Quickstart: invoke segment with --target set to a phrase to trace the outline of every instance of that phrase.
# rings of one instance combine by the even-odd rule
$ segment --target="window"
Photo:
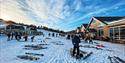
[[[115,39],[118,39],[119,37],[119,28],[114,28],[114,35]]]
[[[125,39],[125,27],[121,27],[120,30],[120,35],[121,39]]]
[[[113,28],[110,28],[110,37],[114,38],[113,37]]]
[[[103,30],[99,30],[99,36],[102,36],[103,34]]]

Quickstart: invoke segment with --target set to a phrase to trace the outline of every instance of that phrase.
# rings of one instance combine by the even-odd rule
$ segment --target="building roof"
[[[92,18],[88,26],[88,29],[91,23],[92,23],[93,19],[94,18],[98,20],[107,25],[110,23],[108,22],[111,22],[123,19],[124,17],[125,19],[125,16],[96,16]]]
[[[106,16],[108,17],[105,16],[103,17],[93,17],[103,22],[110,22],[119,20],[125,18],[125,16]]]
[[[81,24],[86,28],[87,28],[88,24]]]

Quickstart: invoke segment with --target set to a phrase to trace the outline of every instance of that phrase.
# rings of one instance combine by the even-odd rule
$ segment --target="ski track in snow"
[[[100,41],[95,41],[103,44],[106,46],[106,49],[110,49],[114,51],[98,50],[90,48],[84,48],[82,47],[80,48],[81,50],[91,52],[91,51],[94,52],[90,57],[84,60],[82,59],[76,59],[71,56],[69,51],[71,50],[69,49],[73,47],[72,44],[71,40],[66,40],[65,37],[61,37],[55,38],[49,37],[52,39],[47,39],[46,42],[48,45],[44,45],[45,47],[49,47],[47,49],[37,50],[25,50],[23,49],[25,45],[38,44],[44,43],[40,41],[46,38],[41,36],[36,36],[34,42],[30,42],[30,40],[27,42],[19,42],[15,40],[7,41],[6,42],[6,37],[4,36],[5,37],[0,36],[1,40],[0,38],[0,63],[110,63],[110,61],[106,58],[109,56],[114,56],[112,55],[118,56],[122,59],[125,60],[125,52],[124,54],[125,49],[125,45],[117,44],[108,43],[106,42],[107,43]],[[45,55],[42,57],[40,57],[40,59],[36,61],[24,60],[20,59],[15,56],[20,55],[22,55],[26,53],[24,52],[29,52],[43,54]],[[65,44],[63,45],[57,45],[51,42],[57,42]],[[90,44],[82,43],[80,44],[84,45],[88,45]],[[38,55],[37,57],[39,57]],[[47,36],[47,33],[46,34]],[[60,41],[62,42],[59,42]]]

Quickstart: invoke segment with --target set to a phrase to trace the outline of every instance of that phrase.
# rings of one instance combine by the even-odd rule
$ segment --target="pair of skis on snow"
[[[108,59],[110,60],[110,63],[125,63],[125,61],[118,57],[114,56],[113,57],[109,56],[108,55]]]
[[[80,54],[79,55],[75,55],[73,56],[73,49],[71,47],[70,52],[71,56],[75,58],[78,59],[84,59],[88,58],[92,53],[93,55],[93,52],[88,52],[80,50]]]
[[[33,60],[31,61],[35,60],[39,60],[41,58],[35,56],[44,56],[44,54],[31,53],[24,53],[27,55],[21,55],[17,56],[18,58],[26,60]]]

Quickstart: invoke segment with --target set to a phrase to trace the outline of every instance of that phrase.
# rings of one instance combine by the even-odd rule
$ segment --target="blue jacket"
[[[80,38],[78,36],[74,36],[72,40],[72,44],[77,47],[78,47],[80,42]]]

